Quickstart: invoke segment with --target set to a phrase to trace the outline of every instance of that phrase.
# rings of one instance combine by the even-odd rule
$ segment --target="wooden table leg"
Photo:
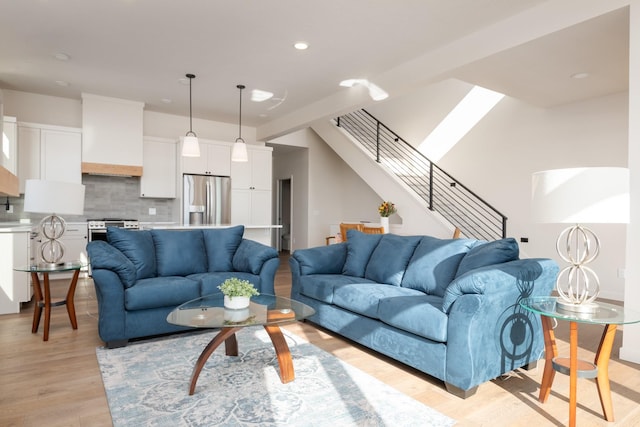
[[[45,272],[43,273],[44,291],[44,316],[45,314],[44,322],[43,341],[48,341],[50,324],[51,308],[51,296],[50,287],[49,274]]]
[[[222,342],[226,343],[229,338],[230,342],[226,344],[226,355],[237,355],[237,342],[234,334],[241,328],[222,328],[220,332],[216,335],[204,349],[199,357],[193,370],[189,391],[189,396],[194,394],[196,384],[200,373],[208,359],[211,355]],[[234,346],[235,348],[235,354],[228,354],[234,352]]]
[[[38,273],[32,271],[31,275],[35,297],[34,298],[34,312],[32,326],[32,333],[37,333],[41,317],[43,296],[40,282],[39,278]]]
[[[288,346],[279,326],[277,325],[263,325],[268,334],[273,344],[278,360],[280,370],[281,382],[286,383],[293,381],[295,376],[291,354]]]
[[[595,358],[594,363],[598,368],[596,382],[600,400],[604,416],[607,421],[613,422],[614,418],[608,373],[608,365],[617,327],[615,324],[605,326]]]
[[[77,322],[74,300],[75,293],[78,277],[81,270],[75,270],[73,277],[68,290],[65,302],[70,321],[73,329],[78,329]]]
[[[570,384],[569,427],[576,427],[577,388],[578,364],[577,356],[578,346],[578,333],[577,322],[570,322]]]
[[[539,397],[540,402],[545,403],[550,395],[551,387],[555,376],[555,372],[552,361],[558,354],[551,318],[545,316],[541,316],[545,348],[545,362]]]

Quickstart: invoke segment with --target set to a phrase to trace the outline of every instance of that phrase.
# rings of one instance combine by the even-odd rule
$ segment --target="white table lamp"
[[[570,264],[559,273],[556,284],[556,289],[560,296],[558,306],[566,310],[589,313],[594,311],[598,305],[593,302],[600,292],[599,279],[595,272],[586,265],[597,257],[601,244],[593,231],[580,225],[586,223],[628,223],[630,214],[629,179],[629,169],[616,167],[590,167],[549,170],[534,173],[532,183],[532,214],[534,222],[547,223],[569,223],[574,225],[564,230],[559,236],[556,243],[556,249],[561,258]]]
[[[82,215],[84,211],[84,204],[85,186],[81,184],[41,180],[26,180],[25,186],[24,211],[28,212],[49,214],[40,223],[41,234],[48,240],[41,245],[41,257],[45,264],[54,265],[58,264],[64,255],[64,247],[58,239],[65,233],[66,223],[60,214]]]

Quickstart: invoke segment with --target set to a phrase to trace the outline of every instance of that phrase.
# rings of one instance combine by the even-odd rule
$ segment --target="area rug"
[[[194,395],[188,396],[189,383],[194,364],[202,350],[217,332],[194,333],[135,343],[116,349],[97,348],[97,356],[114,426],[314,426],[452,426],[455,421],[403,394],[291,333],[283,330],[292,355],[296,379],[288,384],[281,384],[277,359],[272,345],[264,328],[246,328],[236,333],[239,352],[237,357],[226,357],[223,344],[213,354],[200,374]]]

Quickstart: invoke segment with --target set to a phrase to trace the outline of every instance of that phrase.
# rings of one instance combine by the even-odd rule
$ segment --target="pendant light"
[[[200,150],[198,140],[196,134],[192,130],[192,97],[191,84],[192,80],[196,77],[194,74],[186,74],[186,76],[189,80],[189,107],[190,129],[186,134],[183,140],[182,152],[182,156],[187,157],[200,157]]]
[[[245,141],[241,138],[241,130],[242,108],[242,90],[245,89],[245,86],[240,84],[236,86],[240,91],[239,114],[239,137],[235,141],[232,152],[232,156],[231,160],[235,162],[248,162],[248,155]]]

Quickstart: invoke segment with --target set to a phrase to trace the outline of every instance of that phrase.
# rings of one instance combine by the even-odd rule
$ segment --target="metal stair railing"
[[[335,124],[347,132],[364,147],[376,162],[384,165],[426,202],[430,210],[437,212],[453,225],[459,228],[464,236],[487,240],[493,240],[506,237],[507,217],[477,195],[472,191],[428,159],[421,153],[369,113],[363,109],[335,118]]]

